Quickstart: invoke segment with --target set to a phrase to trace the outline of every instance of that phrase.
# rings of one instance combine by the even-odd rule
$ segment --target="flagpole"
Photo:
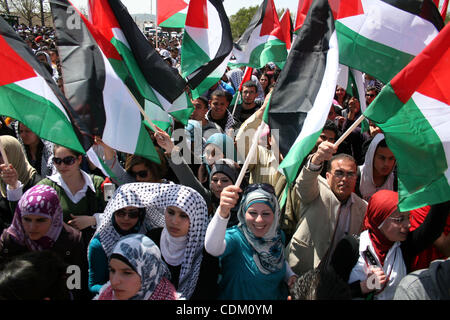
[[[258,145],[259,137],[265,125],[265,121],[262,121],[258,128],[254,137],[253,138],[252,144],[246,158],[242,168],[241,169],[240,173],[236,181],[235,186],[239,187],[243,179],[250,162],[253,158],[257,145]]]
[[[149,123],[150,127],[155,131],[153,132],[158,132],[158,131],[157,127],[156,127],[148,116],[145,112],[145,111],[128,88],[126,85],[125,87],[128,91],[133,100],[138,107],[145,120]]]
[[[233,118],[234,116],[237,104],[240,98],[241,91],[239,89],[238,91],[238,95],[235,102],[232,114]]]
[[[362,113],[361,115],[346,131],[339,139],[335,142],[334,147],[338,147],[346,138],[364,119],[366,119],[364,115]]]

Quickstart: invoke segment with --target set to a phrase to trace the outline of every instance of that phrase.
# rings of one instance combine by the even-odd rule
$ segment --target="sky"
[[[150,13],[150,9],[152,6],[152,13],[155,14],[156,12],[156,0],[121,0],[131,14],[140,13]],[[240,9],[244,7],[259,6],[262,2],[262,0],[224,0],[224,7],[226,12],[229,17],[234,14]],[[295,16],[298,4],[298,0],[274,0],[275,6],[277,9],[288,8],[293,16]],[[74,5],[78,7],[83,6],[87,9],[87,0],[70,0]],[[169,0],[162,0],[165,1],[171,1]]]

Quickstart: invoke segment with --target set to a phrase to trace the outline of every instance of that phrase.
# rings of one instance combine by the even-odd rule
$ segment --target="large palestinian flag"
[[[181,54],[181,70],[182,76],[186,78],[190,87],[194,89],[193,94],[194,99],[201,95],[220,80],[224,74],[228,63],[233,45],[230,25],[221,0],[191,0],[189,6],[183,38]]]
[[[93,134],[99,136],[108,145],[114,149],[126,153],[140,155],[158,163],[160,161],[149,135],[142,120],[138,104],[134,97],[115,71],[105,54],[105,46],[103,46],[107,41],[85,17],[67,0],[54,0],[50,2],[57,39],[57,44],[61,61],[66,95],[71,104],[87,124]]]
[[[339,65],[338,60],[339,55],[333,15],[327,0],[314,1],[294,43],[285,66],[280,75],[271,97],[269,105],[265,112],[264,119],[272,130],[278,130],[279,141],[276,141],[284,158],[279,167],[287,178],[288,183],[292,183],[295,179],[302,161],[313,148],[321,132],[327,118],[334,95]]]
[[[8,24],[0,16],[0,63],[3,69],[0,75],[0,114],[14,118],[23,123],[41,138],[80,152],[84,154],[94,142],[88,130],[79,119],[77,114],[71,107],[45,67],[36,58],[26,44]]]
[[[278,17],[273,0],[264,0],[253,17],[248,27],[237,43],[234,44],[233,54],[237,58],[232,64],[239,65],[244,65],[258,69],[263,67],[269,62],[273,62],[281,68],[283,68],[287,58],[286,42],[284,36]]]
[[[157,0],[157,22],[158,26],[172,28],[182,28],[185,26],[185,22],[189,3],[189,0]]]
[[[442,28],[444,24],[437,8],[431,0],[341,0],[336,22],[336,29],[338,38],[340,57],[340,63],[369,74],[385,83],[389,82],[393,77],[430,43]]]
[[[89,0],[90,18],[92,22],[107,41],[105,45],[111,54],[107,56],[116,71],[125,82],[142,106],[150,104],[161,108],[181,122],[186,124],[189,117],[193,110],[193,107],[188,96],[184,91],[186,84],[185,80],[170,67],[164,61],[148,42],[131,17],[127,10],[119,0]]]
[[[430,44],[397,75],[387,84],[376,98],[369,106],[364,115],[376,123],[383,131],[387,143],[397,159],[399,190],[399,207],[401,211],[405,211],[450,200],[450,73],[450,28],[448,24]]]

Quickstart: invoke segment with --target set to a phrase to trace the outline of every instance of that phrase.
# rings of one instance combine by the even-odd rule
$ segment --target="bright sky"
[[[138,13],[156,13],[156,0],[122,0],[122,3],[127,7],[128,11],[132,14]],[[224,7],[226,12],[229,17],[234,14],[240,9],[244,7],[257,6],[261,4],[263,0],[224,0]],[[275,6],[278,9],[285,8],[289,8],[291,14],[295,17],[296,12],[298,4],[298,0],[274,0]],[[87,9],[87,0],[70,0],[74,5],[78,7],[83,6]],[[151,6],[153,8],[151,12],[150,11]],[[169,0],[162,0],[165,1],[171,1]]]

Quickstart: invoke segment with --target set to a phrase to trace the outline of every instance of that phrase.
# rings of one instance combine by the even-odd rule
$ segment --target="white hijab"
[[[383,134],[379,133],[373,138],[370,144],[366,153],[365,157],[365,161],[363,165],[359,167],[361,173],[360,186],[360,192],[364,200],[368,201],[373,194],[377,191],[383,189],[394,190],[394,171],[392,170],[383,185],[379,187],[376,186],[373,179],[373,167],[375,152],[377,148],[379,143],[385,138]]]

